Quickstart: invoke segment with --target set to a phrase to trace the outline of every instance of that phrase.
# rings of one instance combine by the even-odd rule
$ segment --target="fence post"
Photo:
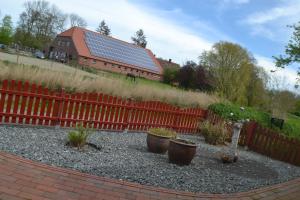
[[[58,128],[61,126],[61,121],[62,113],[64,105],[65,97],[65,92],[64,88],[62,88],[60,93],[59,96],[60,97],[58,110],[56,123],[55,127]]]
[[[257,125],[258,124],[254,121],[250,121],[247,128],[246,133],[246,142],[245,147],[246,145],[249,149],[252,144],[253,140],[253,136],[254,136]]]

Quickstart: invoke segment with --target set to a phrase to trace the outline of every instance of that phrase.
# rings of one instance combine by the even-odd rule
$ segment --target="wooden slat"
[[[73,115],[75,104],[74,103],[76,96],[75,94],[71,94],[70,99],[71,99],[68,105],[67,116],[68,119],[73,119],[74,116]],[[67,120],[66,123],[66,127],[70,127],[72,126],[72,122],[69,120]]]
[[[14,103],[13,113],[14,115],[12,118],[12,123],[17,123],[17,119],[16,115],[17,115],[19,111],[19,107],[20,95],[19,93],[22,89],[22,82],[20,81],[18,81],[16,89],[16,93]]]
[[[33,113],[34,116],[37,116],[38,115],[38,111],[40,106],[40,102],[41,98],[40,97],[36,97],[36,98],[33,108],[34,108]],[[42,86],[38,86],[37,93],[38,94],[42,94],[43,90]],[[35,118],[32,119],[32,124],[35,125],[36,125],[37,119]]]
[[[46,116],[46,109],[47,111],[46,107],[48,104],[48,98],[44,97],[43,97],[41,101],[41,106],[39,114],[41,116]],[[47,88],[44,88],[42,92],[43,92],[43,95],[47,96],[49,93]],[[39,123],[37,124],[41,125],[44,125],[43,120],[41,119],[39,119]]]
[[[6,106],[5,113],[11,113],[11,109],[13,98],[13,94],[9,93],[11,94],[8,94],[7,102]],[[12,92],[15,88],[15,82],[13,79],[10,83],[9,88],[9,90],[12,90]],[[4,122],[7,123],[11,122],[10,121],[10,117],[9,116],[5,116]]]
[[[105,121],[105,115],[109,115],[105,113],[109,112],[106,110],[108,109],[106,105],[104,104],[108,103],[108,95],[104,95],[102,101],[103,99],[102,103],[103,103],[100,116],[100,120],[99,129],[104,129],[105,127],[103,122]]]
[[[99,119],[102,108],[102,102],[103,94],[99,94],[99,96],[97,102],[97,106],[95,116],[95,121],[96,121],[98,122],[94,123],[94,127],[92,128],[96,129],[99,128],[100,130],[99,126],[100,122],[99,124],[100,119]]]
[[[63,127],[70,127],[66,125],[67,123],[67,121],[63,119],[67,118],[67,112],[69,111],[70,103],[70,99],[72,97],[68,94],[67,93],[64,97],[64,99],[62,101],[62,106],[61,110],[62,109],[60,118],[61,118],[60,122],[60,126]]]
[[[20,114],[23,115],[25,112],[27,101],[28,97],[26,95],[22,95],[21,106],[20,110]],[[23,88],[23,92],[25,93],[28,92],[29,88],[29,83],[27,82],[26,81]],[[19,119],[19,123],[23,123],[23,121],[24,117],[20,117]]]

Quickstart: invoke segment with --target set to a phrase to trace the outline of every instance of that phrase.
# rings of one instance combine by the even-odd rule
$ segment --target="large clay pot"
[[[148,149],[150,152],[164,154],[168,150],[170,137],[160,136],[152,134],[148,132],[147,137],[147,143]]]
[[[193,143],[188,142],[184,140],[178,139],[173,139],[175,140],[170,140],[168,151],[169,162],[179,165],[189,165],[194,157],[196,153],[196,148],[197,146]]]

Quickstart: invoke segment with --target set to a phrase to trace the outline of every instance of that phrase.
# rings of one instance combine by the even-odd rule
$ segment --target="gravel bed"
[[[196,142],[198,146],[196,155],[190,166],[185,166],[181,167],[173,164],[168,163],[168,159],[167,154],[163,155],[148,153],[146,145],[146,134],[142,133],[120,133],[97,131],[89,138],[89,142],[94,145],[88,145],[81,151],[66,145],[68,129],[39,128],[25,127],[0,126],[0,150],[8,152],[30,159],[55,166],[70,168],[78,170],[86,173],[134,182],[146,185],[158,186],[168,188],[185,191],[211,193],[229,193],[246,191],[253,189],[286,181],[300,176],[300,167],[298,167],[274,160],[249,151],[240,150],[240,158],[237,163],[231,164],[222,164],[218,156],[223,147],[217,147],[205,144],[202,137],[198,136],[184,135],[180,135],[181,138],[186,138]]]

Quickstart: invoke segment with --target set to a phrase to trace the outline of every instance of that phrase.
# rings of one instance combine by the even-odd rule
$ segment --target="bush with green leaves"
[[[222,122],[214,123],[214,124],[208,121],[205,121],[200,124],[201,133],[205,139],[205,142],[214,145],[224,144],[226,140],[230,137],[230,134],[227,128],[226,123],[227,122]]]
[[[172,138],[176,138],[177,135],[175,131],[170,130],[163,128],[153,128],[149,129],[150,134],[151,134],[159,136],[167,137]]]
[[[88,127],[86,128],[84,127],[82,123],[77,125],[75,130],[69,132],[68,135],[68,141],[70,145],[78,148],[79,149],[83,147],[86,143],[88,137],[91,133],[91,132]]]
[[[259,111],[253,108],[248,107],[244,107],[244,108],[245,109],[241,110],[240,106],[228,103],[215,103],[217,104],[212,104],[207,108],[210,110],[222,117],[222,118],[227,119],[231,121],[246,120],[244,119],[254,120],[258,122],[260,124],[265,126],[269,126],[270,122],[270,114],[269,114],[265,112]]]

